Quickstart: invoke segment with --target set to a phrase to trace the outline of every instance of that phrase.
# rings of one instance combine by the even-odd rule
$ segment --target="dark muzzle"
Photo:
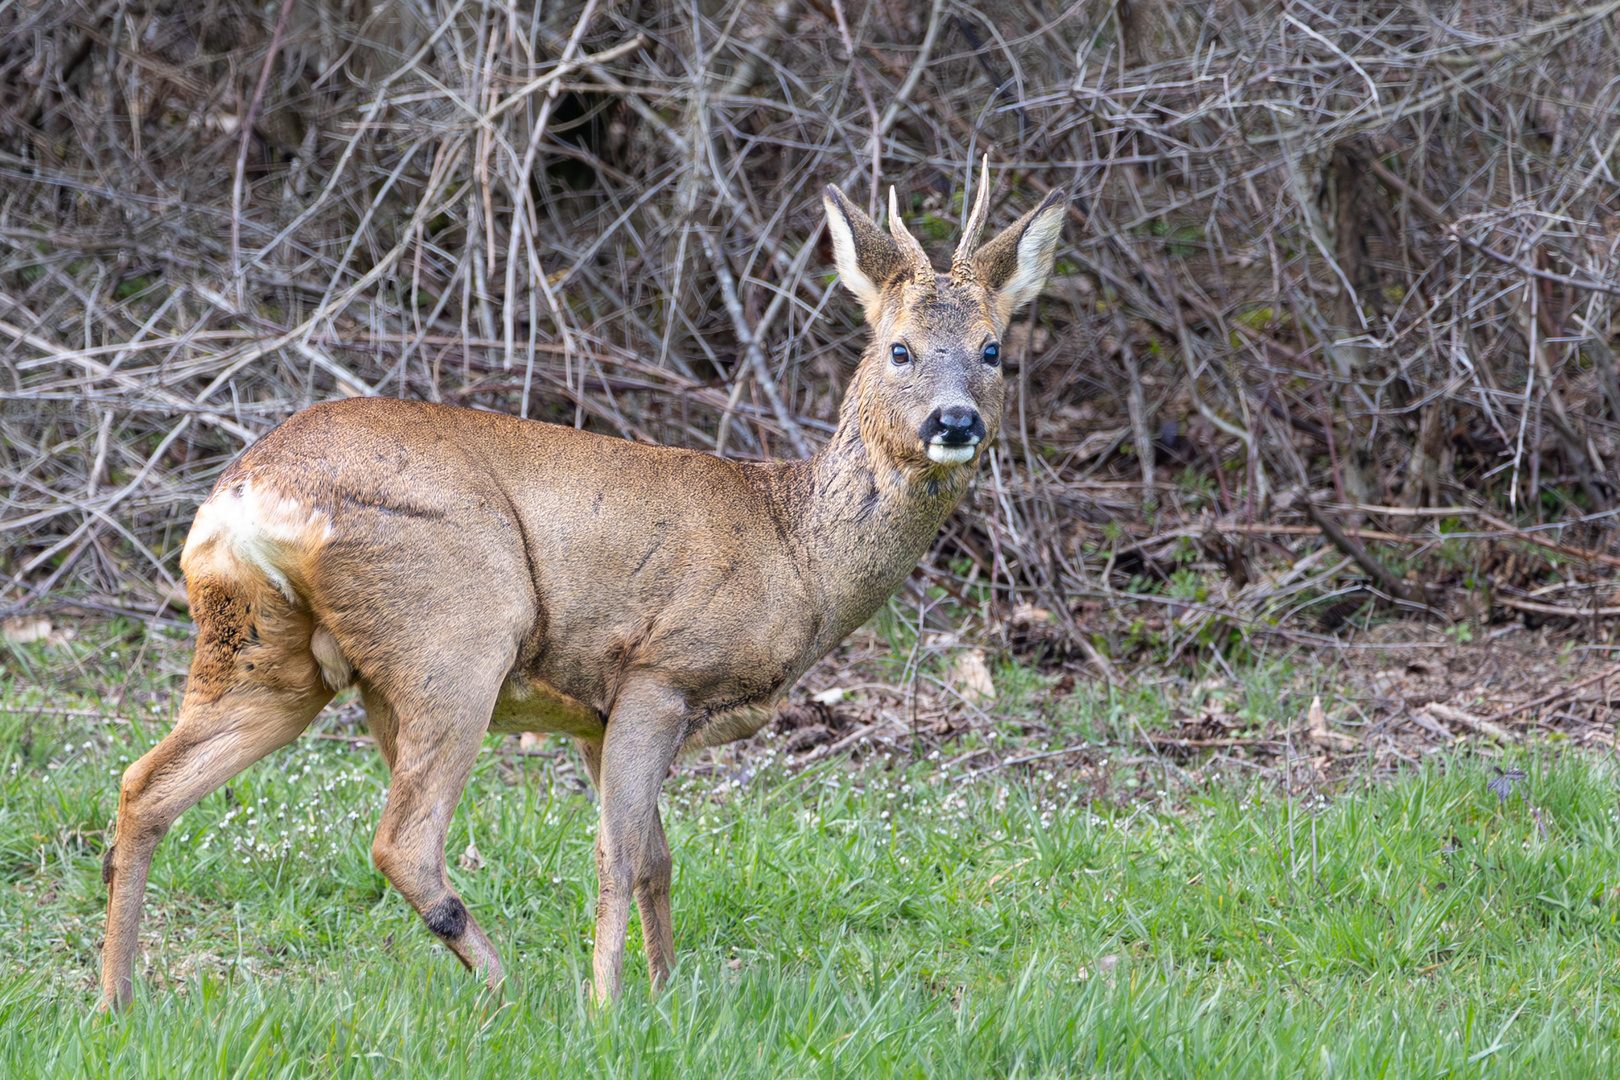
[[[919,436],[927,448],[928,457],[937,462],[952,464],[964,462],[971,459],[977,446],[985,438],[985,426],[977,410],[965,405],[953,405],[940,409],[936,409],[920,427]]]

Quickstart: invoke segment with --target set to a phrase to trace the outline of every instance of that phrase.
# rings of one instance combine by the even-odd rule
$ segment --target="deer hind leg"
[[[491,989],[502,981],[502,966],[497,952],[448,880],[444,846],[452,817],[481,746],[505,667],[474,675],[481,662],[452,658],[454,666],[440,662],[433,673],[416,672],[412,678],[391,681],[411,688],[443,686],[439,694],[389,698],[374,687],[366,691],[367,718],[392,771],[388,797],[373,844],[373,861],[433,931],[470,971],[484,973]]]
[[[650,984],[654,990],[661,988],[674,964],[673,930],[671,918],[671,903],[672,861],[667,841],[655,799],[643,847],[643,862],[635,884],[635,896],[641,921],[644,947],[649,971]]]
[[[115,838],[104,857],[103,878],[109,889],[107,936],[103,952],[102,991],[106,1007],[127,1006],[132,992],[132,973],[147,878],[156,846],[180,814],[259,759],[296,739],[331,697],[308,650],[311,629],[308,619],[273,594],[250,599],[240,590],[206,582],[193,587],[193,608],[200,630],[188,684],[175,727],[123,774]]]
[[[359,688],[365,712],[368,729],[391,773],[395,766],[397,751],[398,718],[385,697],[373,689],[369,683],[362,681]]]
[[[619,995],[630,901],[634,897],[640,913],[651,986],[656,990],[665,982],[674,960],[670,906],[671,860],[657,805],[661,785],[678,750],[684,729],[685,706],[678,696],[652,684],[625,688],[615,706],[592,770],[600,792],[600,824],[596,849],[599,885],[593,971],[595,996],[602,1003]]]

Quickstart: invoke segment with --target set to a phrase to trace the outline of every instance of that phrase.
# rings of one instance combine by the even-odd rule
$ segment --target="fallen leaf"
[[[7,642],[18,644],[32,643],[47,638],[51,633],[52,625],[49,619],[30,615],[16,615],[7,617],[0,623],[0,630]]]
[[[63,645],[75,638],[78,631],[72,627],[54,627],[50,620],[42,616],[20,615],[0,619],[0,631],[7,642],[18,644],[41,642],[55,646]]]
[[[541,746],[545,740],[545,734],[525,731],[521,733],[519,740],[519,748],[523,751],[531,751]]]
[[[1096,973],[1102,975],[1111,986],[1114,981],[1114,976],[1122,958],[1120,954],[1108,954],[1098,958],[1096,962]],[[1091,977],[1093,971],[1082,965],[1077,973],[1079,979],[1087,979]]]
[[[983,705],[995,700],[996,690],[987,665],[984,651],[980,649],[971,649],[960,652],[953,663],[950,675],[950,684],[966,703],[972,705]]]
[[[1014,609],[1012,616],[1012,622],[1028,625],[1049,624],[1055,622],[1055,616],[1050,610],[1026,603],[1020,603]]]
[[[460,868],[468,872],[475,872],[483,867],[484,861],[474,843],[470,842],[457,861]]]
[[[1332,750],[1345,751],[1355,749],[1359,741],[1348,735],[1333,731],[1329,726],[1327,718],[1319,696],[1313,696],[1307,715],[1307,730],[1310,738],[1319,745]]]
[[[1034,860],[1033,856],[1017,861],[996,874],[988,881],[986,888],[987,890],[994,887],[1001,879],[1014,870]]]
[[[845,700],[847,693],[843,688],[835,688],[827,689],[812,695],[811,700],[815,702],[829,707],[840,703]]]
[[[1469,713],[1462,709],[1440,703],[1430,703],[1422,707],[1422,711],[1439,720],[1459,724],[1487,735],[1500,741],[1509,743],[1517,741],[1517,736],[1512,732],[1493,722]]]

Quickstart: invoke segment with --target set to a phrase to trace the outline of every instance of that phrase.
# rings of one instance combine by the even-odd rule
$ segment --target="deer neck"
[[[870,618],[912,571],[970,485],[971,468],[905,463],[884,446],[881,432],[863,431],[858,408],[846,408],[833,438],[813,457],[779,466],[785,518],[826,602],[825,634],[828,648]]]

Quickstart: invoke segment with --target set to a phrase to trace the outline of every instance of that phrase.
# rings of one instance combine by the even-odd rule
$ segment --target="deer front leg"
[[[618,698],[597,755],[587,751],[587,759],[596,758],[594,772],[600,794],[600,821],[596,848],[599,888],[593,968],[594,992],[599,1003],[619,997],[623,957],[631,898],[635,899],[640,910],[652,989],[660,989],[674,960],[670,906],[671,860],[657,805],[658,794],[682,739],[686,707],[678,695],[653,684],[626,688]]]

